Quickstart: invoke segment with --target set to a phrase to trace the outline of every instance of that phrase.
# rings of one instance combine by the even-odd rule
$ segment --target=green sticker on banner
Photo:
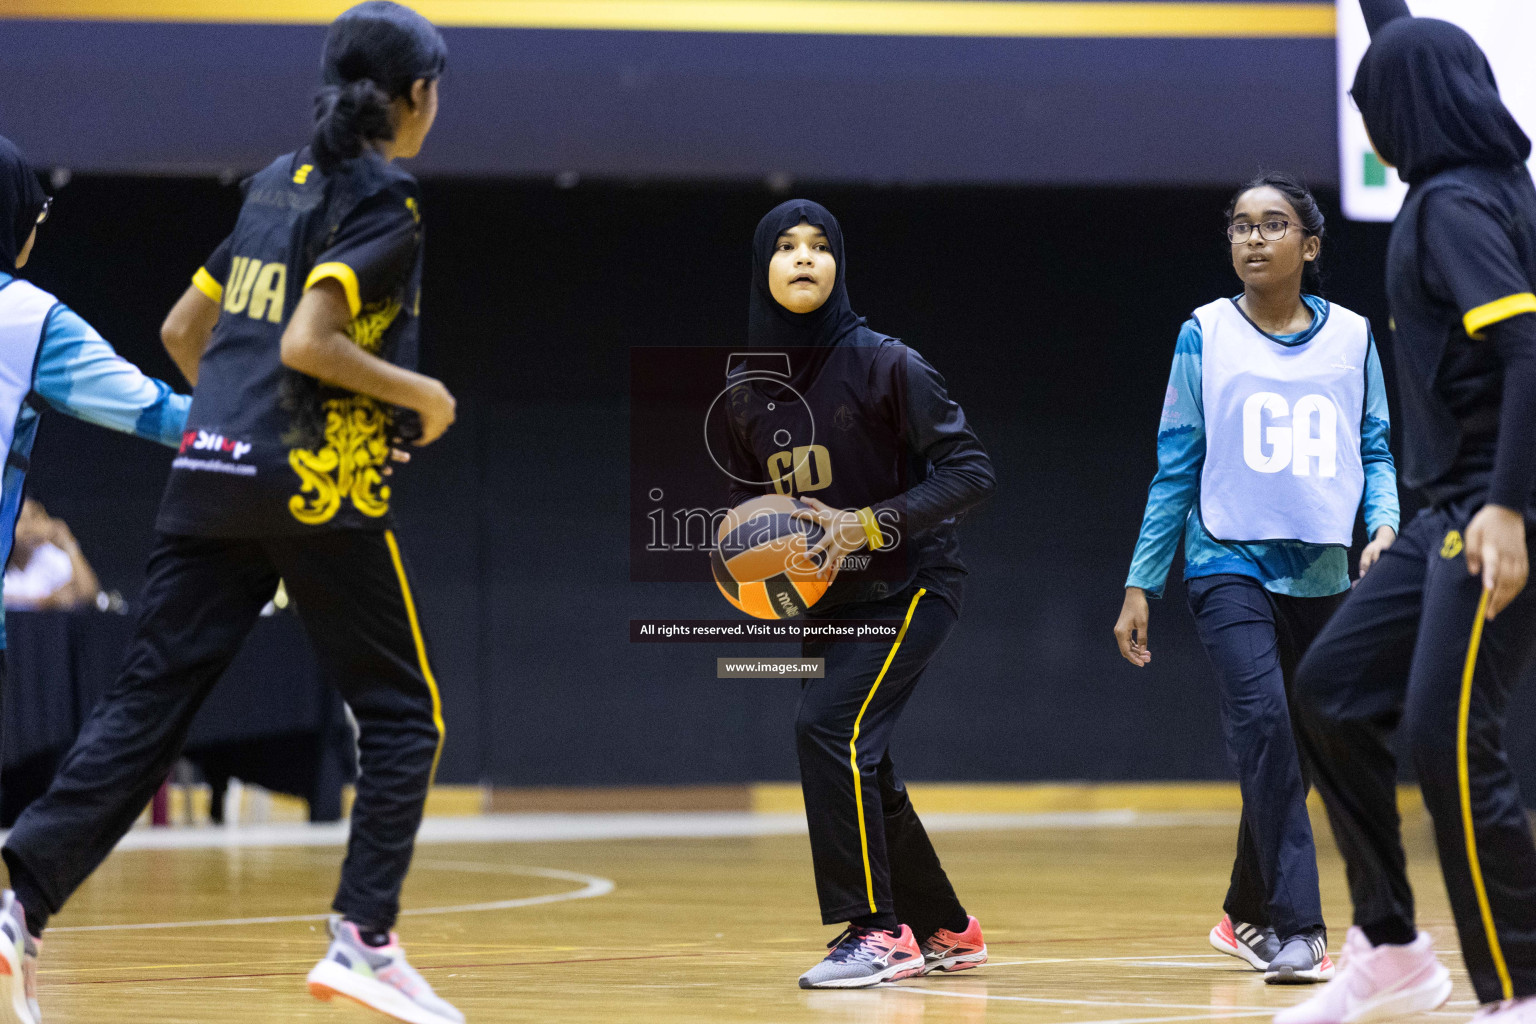
[[[1364,155],[1364,163],[1363,184],[1367,187],[1385,187],[1387,183],[1386,167],[1374,151],[1367,151]]]

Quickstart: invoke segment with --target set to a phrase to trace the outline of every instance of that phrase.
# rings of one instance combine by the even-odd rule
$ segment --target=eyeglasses
[[[43,206],[37,217],[36,224],[40,225],[46,222],[49,216],[53,197],[50,196],[45,198]]]
[[[1257,229],[1262,240],[1277,241],[1285,238],[1290,222],[1285,219],[1271,219],[1258,224],[1243,222],[1232,223],[1225,231],[1230,242],[1234,244],[1241,244],[1249,240],[1253,231]]]

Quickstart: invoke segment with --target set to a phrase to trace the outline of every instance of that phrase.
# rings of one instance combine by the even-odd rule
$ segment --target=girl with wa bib
[[[1395,538],[1399,511],[1384,383],[1367,320],[1312,293],[1325,221],[1307,188],[1284,175],[1265,175],[1242,188],[1227,211],[1227,236],[1244,293],[1199,307],[1179,335],[1159,429],[1158,461],[1115,632],[1122,656],[1139,668],[1150,663],[1148,596],[1160,597],[1182,533],[1189,604],[1219,683],[1227,752],[1240,780],[1244,808],[1224,917],[1209,935],[1213,947],[1247,961],[1271,983],[1310,983],[1331,978],[1313,837],[1306,809],[1309,762],[1288,708],[1293,676],[1304,653],[1349,589],[1348,554],[1362,501],[1371,542],[1360,557],[1363,575]]]
[[[455,403],[443,383],[417,372],[423,236],[419,185],[396,161],[418,156],[435,122],[447,48],[437,28],[408,7],[385,0],[365,0],[340,14],[325,33],[312,137],[248,178],[235,228],[186,288],[162,329],[162,340],[196,390],[162,501],[134,630],[119,673],[88,718],[45,794],[26,808],[0,848],[11,884],[0,896],[0,977],[34,976],[43,931],[121,840],[179,755],[198,710],[237,654],[281,580],[294,600],[323,677],[340,691],[356,723],[359,776],[326,952],[306,977],[309,992],[319,1000],[346,1000],[410,1024],[462,1024],[465,1018],[412,967],[393,928],[444,737],[441,693],[432,672],[406,563],[393,530],[386,462],[401,443],[432,444],[454,422]],[[39,1024],[35,1006],[0,1003],[2,1024]]]

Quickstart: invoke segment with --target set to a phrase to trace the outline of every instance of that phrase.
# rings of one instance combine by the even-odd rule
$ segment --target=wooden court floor
[[[1204,936],[1219,915],[1236,824],[942,832],[934,837],[966,906],[983,919],[993,962],[981,970],[849,992],[803,992],[794,984],[835,932],[817,923],[804,836],[534,843],[423,843],[406,894],[407,907],[430,911],[401,921],[406,947],[425,976],[475,1022],[505,1021],[712,1024],[747,1021],[835,1024],[977,1024],[985,1022],[1120,1024],[1223,1020],[1261,1021],[1310,990],[1270,988],[1236,961],[1213,953]],[[326,946],[316,920],[174,927],[165,924],[324,913],[341,854],[339,848],[289,848],[119,851],[56,920],[43,949],[39,994],[47,1024],[117,1021],[268,1023],[385,1020],[313,1001],[305,992],[304,975]],[[1425,1021],[1467,1019],[1475,1009],[1458,956],[1426,821],[1418,811],[1406,824],[1422,915],[1458,981],[1451,1005]],[[1322,871],[1333,949],[1338,950],[1348,918],[1341,865],[1322,826]]]

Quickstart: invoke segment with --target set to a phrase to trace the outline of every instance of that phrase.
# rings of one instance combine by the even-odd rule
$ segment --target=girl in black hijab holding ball
[[[732,506],[766,492],[744,482],[761,480],[807,504],[823,535],[812,555],[824,559],[831,588],[806,614],[815,618],[897,619],[900,631],[892,643],[806,642],[804,655],[824,659],[824,678],[805,680],[796,726],[797,746],[823,924],[847,924],[826,958],[800,978],[801,988],[859,988],[935,970],[962,970],[986,961],[979,923],[962,909],[886,750],[893,727],[928,663],[958,621],[965,568],[958,556],[956,520],[996,486],[991,463],[940,375],[912,348],[868,328],[848,302],[842,232],[835,216],[816,203],[794,199],[771,210],[755,230],[749,316],[750,359],[787,357],[787,384],[804,402],[747,401],[732,388],[731,440]],[[790,436],[808,408],[813,437]]]

